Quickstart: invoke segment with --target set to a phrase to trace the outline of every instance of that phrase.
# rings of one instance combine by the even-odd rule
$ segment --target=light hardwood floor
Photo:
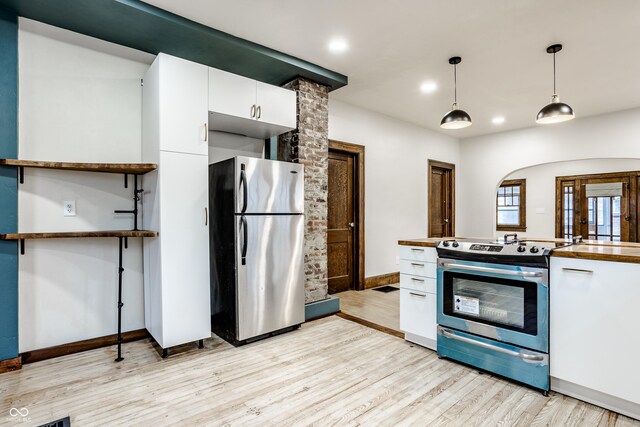
[[[379,292],[372,289],[368,289],[363,291],[347,291],[333,295],[340,298],[340,307],[341,311],[348,314],[400,332],[399,321],[399,305],[400,291],[395,291],[388,293]],[[399,287],[399,283],[389,286]]]
[[[0,375],[0,423],[12,426],[21,425],[7,415],[11,407],[29,408],[28,425],[36,425],[70,415],[72,425],[237,425],[241,426],[332,425],[438,425],[467,426],[475,425],[640,426],[639,422],[555,393],[546,398],[537,392],[451,362],[438,359],[434,352],[381,332],[335,316],[303,324],[300,330],[238,348],[233,347],[217,338],[207,340],[205,350],[193,350],[162,360],[147,339],[125,345],[125,361],[118,364],[113,362],[115,346],[27,365],[21,370]]]

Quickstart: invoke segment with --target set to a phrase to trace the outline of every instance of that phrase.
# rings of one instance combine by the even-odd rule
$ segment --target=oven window
[[[444,272],[444,311],[446,315],[472,320],[477,322],[512,330],[518,331],[533,335],[537,335],[537,284],[520,281],[449,272]]]

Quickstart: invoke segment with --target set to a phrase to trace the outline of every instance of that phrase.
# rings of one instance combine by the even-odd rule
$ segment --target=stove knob
[[[456,241],[455,240],[452,244],[452,247],[456,248],[459,247],[459,243]]]
[[[448,241],[444,241],[442,244],[442,246],[446,247],[450,247],[448,246],[450,245]]]
[[[533,253],[538,253],[539,251],[539,249],[537,247],[533,246],[532,248],[531,246],[530,252]]]
[[[521,252],[520,253],[527,251],[526,250],[525,246],[520,245],[519,247],[518,245],[517,252]]]

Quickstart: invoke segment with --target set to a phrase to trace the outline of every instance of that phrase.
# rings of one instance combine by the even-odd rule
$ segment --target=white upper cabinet
[[[255,138],[264,139],[281,134],[296,128],[296,95],[294,91],[256,81],[251,79],[209,67],[209,123],[210,129],[244,135]]]
[[[208,67],[203,65],[160,53],[158,57],[157,64],[159,95],[158,103],[160,120],[160,150],[192,154],[208,155],[208,134],[207,130],[208,122],[207,112],[208,108]]]
[[[261,82],[257,82],[257,94],[256,99],[257,111],[256,116],[258,120],[266,123],[270,123],[288,128],[296,128],[296,94],[294,91],[267,84]]]

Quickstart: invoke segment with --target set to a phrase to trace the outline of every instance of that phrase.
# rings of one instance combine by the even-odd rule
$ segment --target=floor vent
[[[38,427],[70,427],[71,425],[70,421],[70,417],[65,417],[65,418],[50,422],[41,425]]]
[[[399,289],[399,288],[392,286],[391,286],[388,285],[384,286],[373,288],[373,290],[385,293],[387,293],[400,290]]]

